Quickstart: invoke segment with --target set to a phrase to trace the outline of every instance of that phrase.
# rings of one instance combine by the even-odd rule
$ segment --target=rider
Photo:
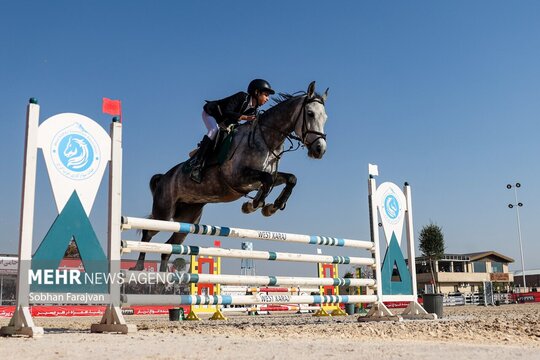
[[[258,108],[263,105],[269,100],[269,96],[275,93],[268,82],[262,79],[254,79],[249,83],[247,92],[239,92],[233,95],[220,100],[211,101],[207,101],[203,108],[202,117],[204,123],[208,131],[201,142],[195,158],[190,177],[194,181],[198,183],[202,182],[202,173],[204,169],[206,157],[210,149],[214,148],[214,143],[220,127],[227,127],[240,121],[250,121],[255,120]]]

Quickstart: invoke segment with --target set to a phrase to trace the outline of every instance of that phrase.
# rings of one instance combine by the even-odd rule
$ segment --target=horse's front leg
[[[281,210],[285,209],[287,201],[291,194],[293,189],[297,183],[297,179],[295,175],[288,173],[278,172],[276,178],[274,182],[274,187],[282,184],[286,184],[282,191],[276,199],[273,204],[268,204],[263,207],[262,212],[263,216],[270,216],[274,214],[277,210]]]
[[[273,204],[266,204],[263,208],[261,213],[265,216],[270,216],[274,214],[278,210],[284,210],[287,202],[297,182],[297,178],[294,174],[278,172],[276,178],[274,182],[274,186],[286,184],[282,191],[276,199]]]
[[[249,213],[253,212],[257,209],[264,206],[266,197],[267,197],[274,183],[274,179],[272,175],[266,172],[249,168],[245,168],[243,172],[243,176],[247,178],[250,183],[260,182],[261,186],[258,191],[254,198],[251,202],[245,202],[242,206],[242,211],[245,213]]]

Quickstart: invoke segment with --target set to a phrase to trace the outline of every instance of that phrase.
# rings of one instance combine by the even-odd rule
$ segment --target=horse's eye
[[[308,111],[307,114],[309,117],[314,117],[314,112],[312,111]]]

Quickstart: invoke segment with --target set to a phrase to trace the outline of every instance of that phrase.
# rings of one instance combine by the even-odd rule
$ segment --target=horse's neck
[[[276,109],[272,113],[265,117],[261,124],[263,135],[266,143],[271,150],[281,147],[288,135],[294,131],[296,123],[299,117],[299,113],[302,99],[295,98],[281,104],[276,105]]]

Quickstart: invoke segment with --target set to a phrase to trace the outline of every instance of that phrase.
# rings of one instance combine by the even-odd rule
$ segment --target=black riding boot
[[[213,141],[212,139],[205,135],[201,142],[195,158],[195,162],[193,166],[191,171],[190,178],[197,183],[201,183],[204,168],[207,155],[212,147]]]

